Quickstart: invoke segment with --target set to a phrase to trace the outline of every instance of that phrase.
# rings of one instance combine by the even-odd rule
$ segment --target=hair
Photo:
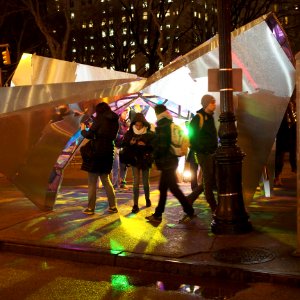
[[[105,102],[101,102],[97,104],[95,110],[98,116],[98,114],[100,114],[105,113],[103,112],[109,111],[111,110],[110,106],[106,103]]]
[[[156,114],[157,115],[158,115],[167,110],[167,107],[166,106],[162,104],[157,104],[159,105],[156,105],[154,109]]]

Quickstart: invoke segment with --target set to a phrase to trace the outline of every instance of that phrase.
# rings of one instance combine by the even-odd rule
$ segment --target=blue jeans
[[[146,201],[149,200],[150,200],[150,195],[149,178],[150,170],[149,168],[144,170],[138,168],[133,166],[132,168],[133,180],[133,195],[134,205],[137,205],[138,207],[139,194],[139,190],[140,174],[142,171],[142,179],[145,197]]]
[[[109,176],[109,174],[102,174],[92,173],[88,172],[88,208],[95,210],[96,202],[97,185],[98,177],[100,177],[102,183],[106,193],[108,199],[108,203],[110,207],[114,207],[116,206],[116,202],[115,193],[111,182]]]
[[[127,167],[125,164],[121,163],[120,162],[119,157],[119,153],[120,149],[115,147],[114,152],[114,158],[112,170],[112,183],[114,188],[118,188],[119,187],[119,183],[124,184],[126,184]]]

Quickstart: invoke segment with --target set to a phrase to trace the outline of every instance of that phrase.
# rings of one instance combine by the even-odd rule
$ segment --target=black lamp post
[[[237,142],[237,131],[235,123],[236,119],[234,114],[233,101],[232,63],[231,50],[231,0],[217,0],[218,18],[219,46],[219,59],[220,107],[221,113],[219,119],[220,123],[219,132],[218,131],[221,145],[217,150],[216,155],[216,163],[218,196],[218,206],[215,212],[211,226],[212,232],[216,234],[238,234],[250,232],[252,228],[249,218],[245,210],[242,191],[242,162],[244,155],[236,144]]]

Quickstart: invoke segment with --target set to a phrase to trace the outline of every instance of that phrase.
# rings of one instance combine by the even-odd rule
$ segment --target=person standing
[[[196,112],[190,123],[190,127],[189,136],[191,149],[196,153],[196,157],[202,171],[203,185],[199,185],[193,193],[187,196],[191,203],[197,199],[204,189],[204,195],[213,213],[217,207],[217,203],[214,196],[213,189],[216,183],[215,170],[215,160],[214,155],[218,145],[217,129],[216,128],[213,115],[216,108],[216,101],[214,97],[207,94],[202,97],[201,102],[202,108]]]
[[[152,142],[154,134],[150,129],[150,124],[146,120],[142,113],[136,113],[129,130],[125,135],[123,140],[122,147],[128,147],[128,152],[134,159],[131,164],[132,168],[133,180],[133,200],[134,204],[132,209],[132,213],[139,213],[139,189],[140,175],[142,172],[142,179],[146,203],[146,207],[151,207],[150,193],[149,176],[151,167],[153,162],[152,155]]]
[[[157,126],[155,132],[155,137],[153,141],[154,149],[153,155],[157,169],[161,171],[159,182],[159,201],[154,213],[146,218],[149,222],[158,223],[162,222],[162,214],[164,213],[167,197],[167,192],[169,188],[172,193],[180,202],[186,215],[178,222],[183,223],[189,222],[194,216],[194,209],[178,186],[176,171],[178,164],[178,158],[170,152],[171,138],[171,125],[173,121],[171,114],[167,110],[165,105],[160,104],[155,106],[155,111],[157,119]]]
[[[104,102],[96,104],[96,114],[91,125],[86,125],[85,123],[81,123],[81,134],[85,139],[93,140],[95,151],[95,155],[89,159],[83,159],[81,169],[88,172],[88,207],[82,212],[89,215],[94,214],[96,203],[97,182],[99,176],[105,190],[108,200],[109,207],[108,210],[109,213],[118,213],[115,194],[109,175],[112,169],[114,153],[114,143],[118,130],[118,115],[112,111],[109,105]]]
[[[126,182],[127,168],[126,164],[121,163],[120,161],[119,154],[123,140],[124,136],[128,130],[130,125],[129,112],[129,108],[126,108],[120,115],[118,120],[119,128],[115,142],[114,157],[112,175],[112,182],[114,189],[118,189],[119,187],[123,189],[126,189]]]
[[[297,145],[296,141],[297,137],[297,128],[296,105],[296,89],[295,89],[290,100],[286,111],[278,131],[276,136],[275,163],[275,171],[274,186],[278,187],[282,186],[281,175],[283,169],[285,153],[288,152],[289,156],[289,162],[291,167],[291,171],[295,173],[297,172]]]

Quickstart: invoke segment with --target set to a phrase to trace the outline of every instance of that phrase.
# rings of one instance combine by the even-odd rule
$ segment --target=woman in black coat
[[[118,115],[112,111],[109,105],[104,102],[102,102],[96,105],[96,114],[91,125],[81,124],[81,135],[85,138],[93,141],[95,149],[95,156],[88,158],[83,157],[83,161],[81,169],[88,172],[88,207],[83,212],[86,214],[94,214],[96,202],[96,196],[98,176],[100,178],[106,193],[108,200],[109,207],[108,212],[113,213],[117,212],[115,193],[111,182],[109,176],[112,169],[114,150],[114,142],[118,129]]]
[[[151,207],[150,195],[149,178],[150,170],[153,161],[152,156],[153,147],[152,146],[152,142],[154,134],[150,129],[150,124],[146,120],[142,113],[137,113],[134,118],[130,126],[130,128],[125,135],[123,141],[122,146],[127,148],[130,155],[130,165],[132,166],[133,182],[133,198],[134,204],[132,210],[133,213],[137,213],[139,210],[138,199],[139,201],[139,189],[140,175],[142,172],[142,179],[146,202],[146,207]]]

